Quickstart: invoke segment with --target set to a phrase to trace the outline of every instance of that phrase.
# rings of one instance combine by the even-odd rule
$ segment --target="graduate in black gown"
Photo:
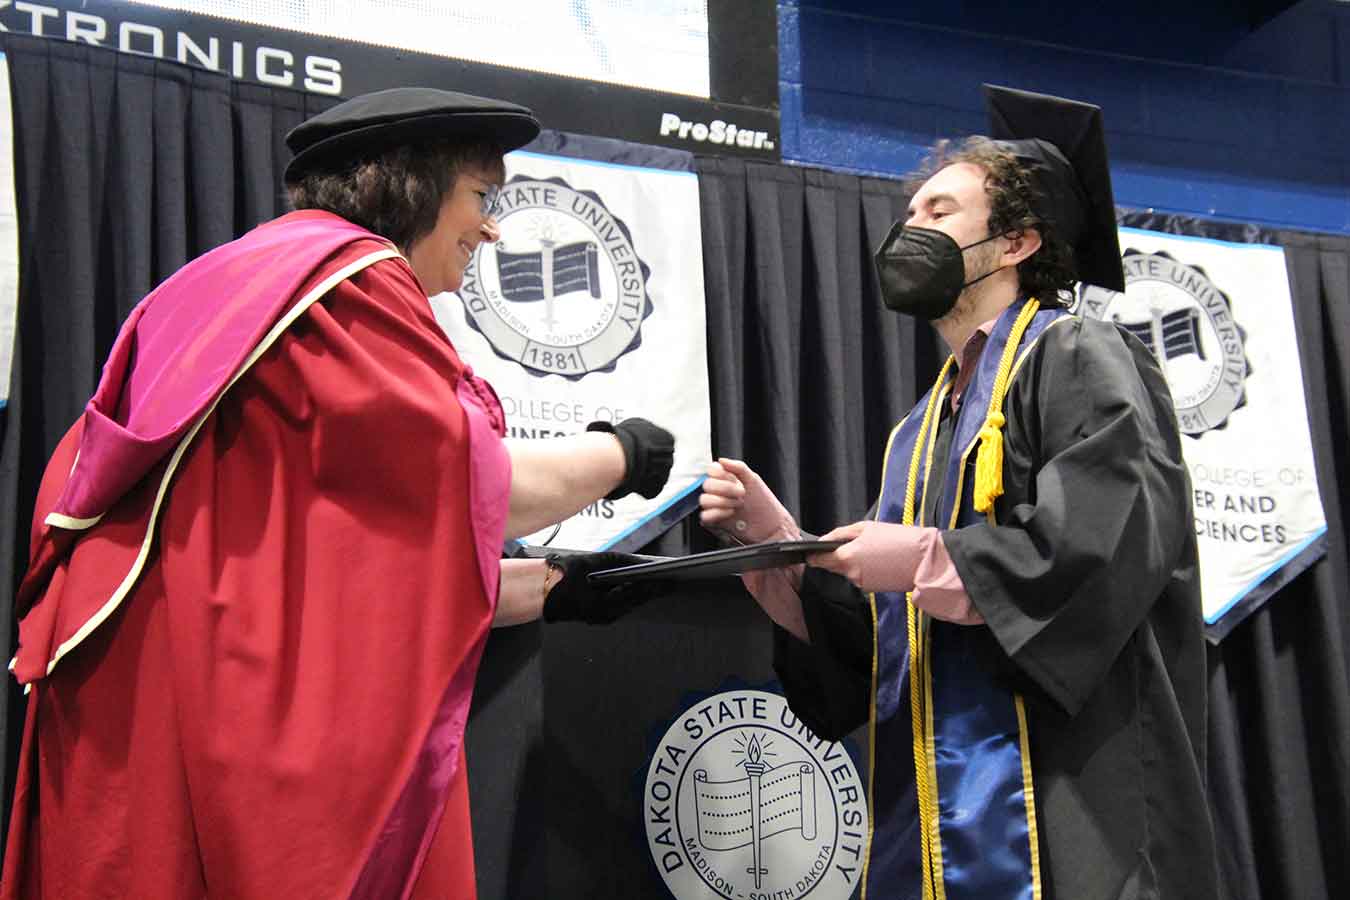
[[[866,519],[824,535],[849,542],[801,567],[745,574],[746,585],[776,624],[776,667],[794,712],[824,737],[838,738],[869,722],[871,832],[864,897],[1089,900],[1217,897],[1216,859],[1205,789],[1205,659],[1190,489],[1170,392],[1158,365],[1141,342],[1114,324],[1070,315],[1061,304],[1075,280],[1124,290],[1100,111],[1091,105],[988,87],[992,137],[939,146],[924,182],[876,255],[883,299],[895,311],[930,319],[953,353],[931,390],[892,432],[880,498]],[[701,499],[704,523],[747,541],[797,539],[801,530],[759,477],[740,461],[724,459],[713,465]]]

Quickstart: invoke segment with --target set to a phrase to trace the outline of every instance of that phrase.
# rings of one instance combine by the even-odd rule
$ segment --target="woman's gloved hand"
[[[612,622],[648,600],[669,590],[669,582],[653,580],[634,581],[617,584],[592,585],[587,577],[590,573],[650,561],[645,558],[629,554],[605,551],[570,555],[550,554],[547,558],[548,565],[562,572],[561,578],[545,596],[542,615],[547,622],[574,621],[601,624]]]
[[[615,500],[634,492],[648,499],[656,497],[662,490],[667,480],[673,463],[674,437],[669,431],[645,419],[632,417],[615,424],[601,420],[591,422],[586,430],[613,433],[622,446],[626,464],[626,473],[623,481],[604,499]]]

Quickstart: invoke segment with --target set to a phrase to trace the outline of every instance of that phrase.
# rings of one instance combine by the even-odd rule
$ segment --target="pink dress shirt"
[[[937,619],[968,625],[982,624],[984,620],[974,607],[937,528],[926,527],[920,541],[925,543],[915,575],[915,586],[910,601]],[[997,319],[993,319],[982,324],[971,335],[963,347],[958,360],[958,374],[950,396],[953,413],[958,410],[962,396],[974,374],[980,356]]]

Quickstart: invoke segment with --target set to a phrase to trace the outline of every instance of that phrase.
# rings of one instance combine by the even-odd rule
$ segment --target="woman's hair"
[[[1013,154],[986,137],[973,136],[957,144],[949,141],[939,142],[922,168],[924,179],[952,164],[970,163],[986,171],[985,189],[990,201],[989,231],[991,235],[1010,234],[1034,227],[1041,235],[1041,248],[1017,265],[1020,289],[1026,296],[1038,298],[1043,304],[1060,301],[1062,292],[1070,292],[1077,279],[1073,248],[1057,234],[1054,227],[1034,212],[1031,205],[1034,189],[1026,171]]]
[[[458,174],[466,167],[480,168],[499,178],[503,175],[502,151],[494,142],[445,139],[395,147],[373,158],[353,161],[344,168],[313,170],[287,186],[288,199],[294,210],[317,209],[331,212],[392,241],[404,253],[434,229],[444,197],[454,187]]]

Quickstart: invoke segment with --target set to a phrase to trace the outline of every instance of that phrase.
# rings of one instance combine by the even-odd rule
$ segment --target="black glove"
[[[673,462],[674,438],[670,432],[642,418],[628,418],[616,424],[601,420],[589,423],[586,430],[613,433],[622,445],[625,457],[626,471],[624,479],[616,489],[606,496],[606,500],[616,500],[634,491],[648,499],[656,497],[665,485]]]
[[[645,558],[617,552],[597,552],[571,555],[549,554],[547,562],[563,571],[562,579],[545,596],[542,615],[546,622],[580,621],[596,624],[608,624],[670,587],[666,582],[647,580],[611,585],[591,585],[587,577],[590,573],[645,562]]]

